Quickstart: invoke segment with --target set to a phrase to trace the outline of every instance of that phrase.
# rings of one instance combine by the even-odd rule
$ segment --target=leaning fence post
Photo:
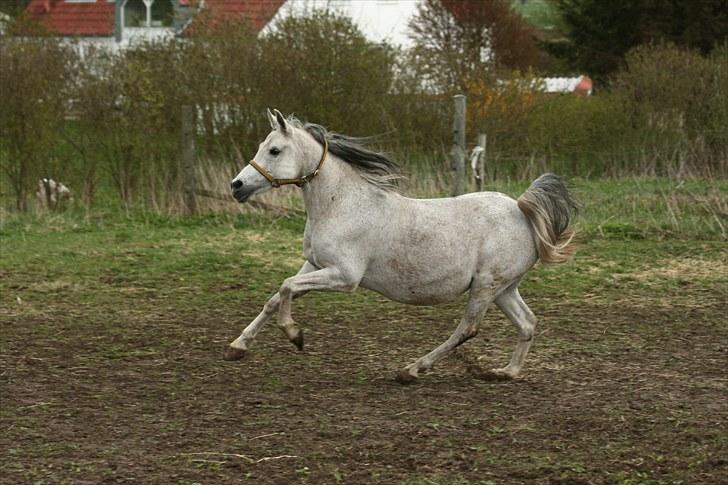
[[[194,140],[196,120],[194,106],[186,105],[181,107],[181,149],[182,165],[183,187],[185,208],[187,214],[193,214],[197,211],[196,196],[195,152]]]
[[[477,180],[477,190],[478,192],[482,191],[484,182],[485,174],[485,168],[487,152],[487,135],[483,133],[478,135],[477,144],[483,149],[479,156],[477,167],[478,176],[476,180]]]
[[[465,132],[466,96],[462,95],[454,95],[454,102],[453,141],[452,155],[453,161],[454,180],[453,183],[453,195],[455,196],[463,194],[465,190]]]

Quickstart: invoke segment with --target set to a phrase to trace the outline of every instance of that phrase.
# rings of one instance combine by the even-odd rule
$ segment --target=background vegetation
[[[414,48],[408,51],[367,40],[349,19],[328,11],[312,11],[308,16],[284,19],[266,36],[253,35],[244,23],[198,23],[193,35],[163,43],[140,43],[118,54],[65,44],[50,36],[13,36],[30,28],[23,18],[0,39],[0,99],[0,189],[4,208],[27,210],[39,177],[51,177],[70,185],[77,203],[87,207],[110,202],[162,211],[175,211],[180,201],[180,106],[197,106],[197,151],[201,174],[212,186],[222,186],[240,167],[239,155],[248,158],[269,129],[263,112],[268,105],[347,134],[376,137],[379,148],[391,152],[414,178],[420,194],[429,186],[441,191],[449,172],[448,155],[451,139],[451,95],[464,92],[468,97],[468,140],[473,143],[478,133],[487,133],[489,179],[529,179],[547,169],[569,176],[725,176],[728,172],[728,48],[717,34],[710,38],[678,34],[646,38],[656,43],[633,43],[615,54],[615,65],[602,65],[609,75],[589,98],[541,93],[541,76],[566,67],[537,47],[542,35],[504,1],[450,3],[426,0],[411,23]],[[550,12],[562,12],[562,39],[581,42],[573,12],[588,12],[587,0],[556,3]],[[568,60],[572,69],[589,69],[576,58]]]
[[[587,72],[601,82],[608,82],[608,76],[624,66],[625,55],[632,49],[640,45],[667,42],[700,52],[706,56],[719,44],[724,43],[728,37],[728,10],[723,0],[635,0],[627,2],[604,2],[597,0],[549,0],[560,25],[561,35],[551,35],[544,39],[546,49],[564,61],[567,66]],[[541,19],[545,16],[542,10]]]

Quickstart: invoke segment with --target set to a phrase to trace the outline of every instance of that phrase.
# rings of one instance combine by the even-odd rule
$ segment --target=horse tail
[[[573,255],[575,249],[572,243],[575,233],[569,226],[576,214],[578,206],[560,177],[551,173],[546,173],[535,180],[527,190],[517,200],[517,205],[529,220],[535,232],[538,257],[543,263],[558,263],[568,261]]]

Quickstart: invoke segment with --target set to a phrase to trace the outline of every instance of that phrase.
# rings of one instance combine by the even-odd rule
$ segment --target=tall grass
[[[728,239],[728,179],[679,178],[636,176],[623,177],[594,180],[575,177],[568,180],[582,207],[577,226],[583,237],[645,239],[686,239],[691,238]],[[198,180],[219,194],[221,198],[201,198],[202,212],[233,214],[258,213],[264,211],[278,216],[300,217],[305,209],[300,189],[292,186],[271,190],[255,198],[265,206],[236,203],[229,194],[229,182],[239,169],[220,171],[215,163],[208,163],[199,171]],[[403,195],[416,198],[447,197],[453,188],[451,172],[442,169],[442,161],[433,158],[420,160],[406,170],[400,189]],[[525,191],[533,177],[499,178],[486,178],[484,190],[502,192],[515,198]],[[476,191],[476,182],[471,176],[466,182],[466,192]],[[181,202],[176,213],[181,213]]]

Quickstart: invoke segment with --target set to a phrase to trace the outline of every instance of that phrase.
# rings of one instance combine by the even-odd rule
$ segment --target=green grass
[[[728,179],[715,179],[711,180],[695,179],[677,180],[662,178],[631,177],[622,179],[604,180],[570,179],[569,184],[582,206],[578,226],[585,237],[622,240],[651,239],[663,240],[670,239],[728,239]],[[512,183],[496,182],[487,188],[518,197],[527,187],[529,183]]]
[[[190,292],[184,303],[192,308],[204,301],[235,299],[230,291],[209,293],[200,290],[210,285],[253,291],[257,299],[274,290],[281,280],[299,267],[302,261],[301,246],[304,219],[300,217],[274,218],[258,214],[235,214],[213,213],[187,218],[139,212],[128,214],[71,210],[63,213],[34,215],[5,214],[0,225],[3,272],[25,274],[23,294],[41,297],[63,298],[73,293],[83,303],[119,298],[116,289],[121,288],[144,298],[161,298],[169,292]],[[573,181],[572,185],[583,206],[578,221],[581,265],[543,266],[531,274],[526,284],[539,291],[579,294],[596,285],[608,293],[611,288],[651,291],[649,280],[632,274],[655,266],[668,267],[676,261],[700,261],[715,257],[725,249],[727,218],[728,180],[678,182],[660,179],[631,179],[616,181]],[[518,196],[527,186],[522,183],[499,183],[487,188]],[[680,276],[669,284],[680,285]]]

